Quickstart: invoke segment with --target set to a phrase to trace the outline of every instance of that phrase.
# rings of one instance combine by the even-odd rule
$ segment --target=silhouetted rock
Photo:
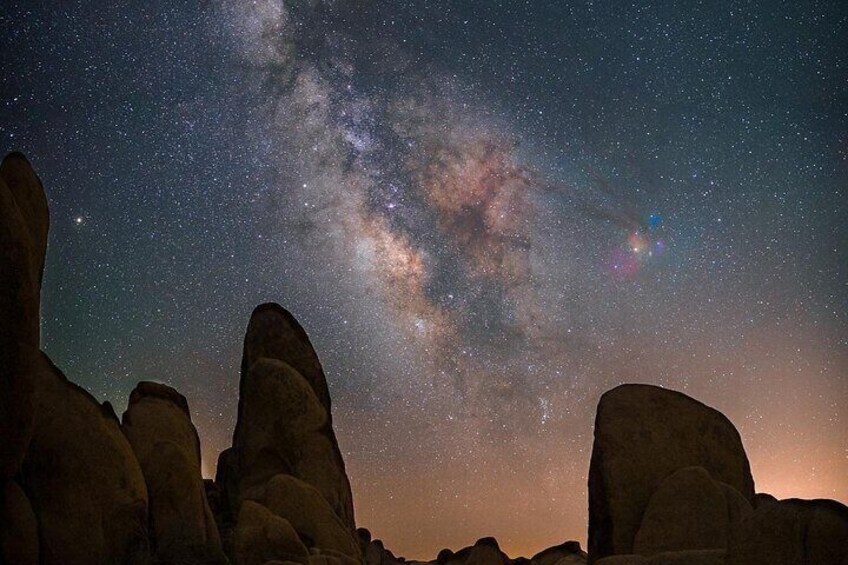
[[[37,520],[42,565],[77,563],[145,563],[149,558],[147,526],[147,490],[138,461],[109,404],[100,405],[83,389],[68,381],[46,356],[42,356],[34,375],[37,389],[34,430],[21,471],[22,485],[29,498]]]
[[[509,558],[501,551],[495,538],[491,537],[486,537],[478,540],[472,548],[470,553],[466,561],[466,565],[504,565],[509,562]]]
[[[529,560],[535,565],[556,565],[559,563],[562,565],[567,565],[567,563],[561,563],[562,560],[576,557],[584,562],[587,556],[582,550],[578,541],[567,541],[559,545],[548,548],[537,553]]]
[[[437,556],[436,561],[439,565],[444,565],[453,558],[454,552],[448,548],[444,548],[438,552]]]
[[[39,354],[40,290],[46,249],[49,219],[46,199],[41,183],[24,156],[19,153],[11,153],[0,163],[0,322],[0,431],[0,488],[19,471],[33,429],[34,411],[34,384],[31,376]]]
[[[706,549],[726,549],[731,527],[753,511],[747,500],[730,486],[715,481],[703,467],[685,467],[675,472],[663,481],[651,497],[634,540],[633,553],[648,556],[663,552]]]
[[[250,489],[262,485],[274,475],[282,473],[293,475],[317,488],[351,532],[355,529],[352,498],[343,462],[332,427],[329,395],[323,370],[305,332],[289,312],[275,304],[263,304],[254,310],[246,333],[243,353],[238,415],[232,451],[218,462],[224,464],[221,476],[233,509]]]
[[[473,546],[466,547],[454,552],[449,549],[444,549],[439,552],[436,561],[437,565],[505,565],[512,562],[507,555],[502,552],[496,539],[492,537],[485,537],[477,540]]]
[[[169,562],[192,559],[208,563],[225,562],[216,524],[206,499],[200,465],[200,445],[197,433],[190,419],[190,413],[186,399],[171,387],[154,382],[140,382],[131,393],[127,409],[123,416],[123,429],[138,459],[147,485],[149,500],[150,532],[153,539],[154,552],[157,560]]]
[[[773,503],[778,502],[778,499],[772,495],[767,493],[756,493],[752,501],[752,505],[754,509],[758,509],[762,506]]]
[[[284,519],[277,516],[260,504],[246,500],[241,506],[233,539],[233,565],[262,565],[271,560],[285,561],[305,565],[309,565],[309,553],[290,524]]]
[[[29,501],[25,494],[15,482],[8,481],[0,494],[0,522],[3,526],[0,530],[0,563],[5,563],[19,565],[37,565],[39,561],[37,520]]]
[[[383,542],[380,540],[373,540],[367,545],[363,554],[366,565],[382,565],[384,559],[385,549]]]
[[[647,385],[623,385],[604,394],[599,403],[595,425],[595,436],[589,474],[589,562],[606,556],[633,553],[633,543],[647,505],[654,492],[669,475],[683,467],[700,466],[707,470],[712,477],[735,488],[748,500],[753,499],[754,491],[749,464],[738,433],[730,421],[722,414],[681,393]]]
[[[762,505],[758,508],[733,531],[727,553],[727,565],[789,565],[826,564],[843,565],[848,564],[848,507],[832,500],[807,500],[789,499]]]
[[[368,547],[372,540],[371,532],[365,528],[357,528],[355,532],[355,537],[360,549],[360,553],[364,556],[366,553]]]
[[[380,539],[372,541],[367,545],[363,554],[366,565],[397,565],[406,562],[403,558],[396,557],[392,552],[385,548],[383,543]]]

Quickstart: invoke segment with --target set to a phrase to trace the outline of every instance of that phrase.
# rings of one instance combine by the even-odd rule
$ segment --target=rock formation
[[[192,559],[206,563],[221,563],[226,562],[221,546],[217,526],[206,499],[200,464],[200,445],[197,433],[191,422],[188,404],[184,397],[168,386],[151,382],[141,382],[132,392],[123,419],[123,429],[141,466],[149,496],[150,531],[157,560],[167,562]]]
[[[702,467],[715,479],[733,487],[748,500],[753,499],[754,489],[749,464],[738,433],[730,421],[720,413],[680,393],[648,385],[622,385],[604,394],[599,403],[595,424],[595,436],[589,474],[589,561],[610,555],[630,554],[646,508],[652,495],[666,478],[678,469],[694,466]]]
[[[34,431],[21,469],[21,483],[30,500],[38,522],[41,563],[144,563],[149,557],[147,527],[147,491],[141,469],[110,405],[101,405],[89,394],[68,379],[43,355],[36,370],[36,394]]]
[[[39,325],[40,293],[49,221],[47,203],[40,181],[23,155],[12,152],[0,163],[0,322],[0,436],[0,511],[3,519],[0,523],[0,557],[22,563],[36,563],[38,559],[36,524],[29,499],[18,483],[20,470],[33,432],[35,412],[35,379],[33,375],[39,357],[40,337]]]
[[[747,500],[731,486],[715,481],[703,467],[686,467],[676,471],[663,481],[652,495],[646,508],[634,541],[633,553],[648,556],[667,551],[714,549],[726,549],[731,529],[738,525],[739,521],[751,514],[753,510]]]
[[[23,155],[13,153],[5,158],[0,170],[0,315],[4,321],[0,326],[0,430],[0,479],[3,483],[1,505],[4,518],[0,528],[4,561],[18,563],[145,563],[149,557],[147,533],[147,492],[140,468],[109,404],[100,405],[91,395],[67,380],[39,349],[39,322],[40,286],[46,248],[48,224],[46,199],[40,182]]]
[[[720,413],[680,393],[646,385],[623,385],[606,393],[599,402],[589,477],[590,514],[589,535],[589,562],[601,565],[701,565],[848,564],[848,508],[834,501],[779,501],[767,494],[755,494],[748,462],[739,435],[731,423]]]
[[[732,532],[727,555],[726,565],[796,565],[821,564],[848,565],[848,507],[831,500],[808,500],[788,499],[759,507]]]
[[[305,332],[291,314],[277,304],[263,304],[253,311],[245,337],[240,386],[238,418],[231,448],[222,453],[219,459],[216,486],[222,490],[224,507],[222,513],[231,522],[226,529],[239,532],[242,506],[247,500],[259,504],[294,528],[302,542],[312,553],[310,562],[362,561],[362,555],[355,537],[352,498],[340,451],[332,428],[328,388],[321,366]]]
[[[497,542],[494,538],[489,537],[480,539],[472,546],[463,548],[455,552],[445,549],[438,553],[436,565],[581,565],[586,563],[587,554],[581,550],[580,544],[575,541],[568,541],[541,551],[529,559],[522,557],[511,559],[501,551]],[[368,565],[373,564],[366,559]]]
[[[309,553],[290,523],[259,504],[246,500],[241,506],[234,536],[232,556],[234,565],[261,565],[272,560],[309,565]]]
[[[562,544],[548,548],[534,555],[529,561],[534,565],[569,565],[586,562],[587,554],[581,548],[579,543],[575,541],[567,541]]]
[[[312,485],[319,491],[350,530],[354,529],[353,503],[349,483],[333,429],[329,393],[323,370],[305,331],[290,313],[277,304],[263,304],[255,309],[250,319],[244,341],[238,415],[232,450],[222,457],[219,466],[231,504],[237,506],[244,492],[257,485],[261,486],[277,473],[290,474]],[[272,430],[283,430],[283,434],[268,434]]]

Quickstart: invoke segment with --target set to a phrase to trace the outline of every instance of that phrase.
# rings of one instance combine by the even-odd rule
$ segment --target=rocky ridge
[[[120,422],[109,403],[101,403],[67,379],[40,349],[40,292],[50,219],[42,184],[23,155],[12,152],[0,165],[0,468],[0,565],[71,564],[400,565],[417,563],[396,556],[364,528],[356,529],[350,485],[332,426],[331,400],[324,371],[305,331],[291,314],[277,304],[259,305],[250,317],[244,342],[239,389],[238,418],[232,446],[220,455],[216,480],[202,480],[199,442],[186,398],[167,385],[142,381],[132,392]],[[722,564],[848,565],[848,508],[835,500],[783,500],[756,491],[738,431],[722,414],[680,393],[646,385],[624,385],[606,393],[599,402],[589,480],[589,553],[572,540],[525,558],[510,559],[490,537],[457,551],[444,549],[427,565]]]

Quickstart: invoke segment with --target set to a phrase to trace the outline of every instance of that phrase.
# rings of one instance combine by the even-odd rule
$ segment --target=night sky
[[[98,2],[12,1],[1,7],[0,151],[23,150],[44,182],[51,209],[51,230],[43,294],[43,348],[69,377],[121,411],[138,380],[162,380],[186,394],[202,441],[205,475],[212,476],[219,451],[229,446],[236,412],[242,338],[253,306],[275,300],[293,312],[311,336],[328,375],[337,434],[352,484],[358,521],[401,556],[424,558],[493,534],[510,555],[527,554],[568,539],[586,540],[588,467],[595,407],[601,393],[622,382],[651,382],[683,391],[724,412],[741,431],[758,490],[784,496],[848,498],[848,4],[844,2],[679,2],[363,1]]]

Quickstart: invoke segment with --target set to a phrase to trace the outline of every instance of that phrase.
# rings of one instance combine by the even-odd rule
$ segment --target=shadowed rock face
[[[262,503],[275,514],[288,520],[301,537],[312,547],[318,547],[323,551],[332,550],[357,560],[360,555],[358,544],[349,529],[335,513],[321,494],[308,484],[292,476],[280,474],[269,480],[261,499]]]
[[[171,387],[153,382],[140,382],[131,394],[127,409],[123,416],[123,429],[140,463],[149,494],[150,531],[156,559],[168,562],[191,559],[208,563],[222,563],[226,561],[221,546],[217,526],[207,503],[200,466],[200,448],[198,436],[192,423],[186,399]]]
[[[848,507],[832,500],[806,500],[791,499],[772,502],[760,507],[733,531],[727,554],[727,565],[769,565],[848,564]]]
[[[743,496],[730,486],[713,480],[707,471],[700,467],[686,467],[677,471],[664,480],[653,494],[647,506],[634,542],[634,554],[648,556],[667,551],[726,549],[731,529],[737,525],[739,521],[753,512],[751,506]]]
[[[145,563],[149,558],[147,523],[147,491],[139,464],[129,443],[121,431],[117,418],[108,404],[100,405],[83,389],[68,381],[44,355],[34,373],[37,388],[34,431],[21,470],[22,487],[28,496],[37,519],[42,564],[89,563]]]
[[[0,456],[0,485],[18,473],[32,431],[34,415],[33,406],[34,385],[31,375],[36,362],[40,345],[39,328],[40,290],[46,249],[49,220],[46,198],[40,181],[24,156],[19,153],[11,153],[0,164],[0,392]]]
[[[272,559],[304,565],[309,565],[309,552],[300,540],[297,533],[287,521],[274,514],[262,505],[246,500],[241,507],[238,518],[238,525],[235,532],[232,552],[234,565],[263,565]]]
[[[0,562],[21,565],[37,565],[39,561],[39,553],[37,531],[37,520],[27,496],[15,482],[8,481],[0,494],[0,524],[4,524],[0,531]]]
[[[694,466],[703,467],[715,480],[728,484],[750,501],[755,493],[748,460],[736,429],[724,415],[683,394],[649,385],[623,385],[604,394],[599,403],[595,425],[595,436],[589,474],[589,562],[606,556],[633,553],[634,539],[651,496],[665,479],[680,468]]]
[[[607,565],[791,565],[825,564],[848,565],[848,508],[834,500],[777,500],[768,494],[753,494],[753,482],[738,433],[723,415],[679,393],[644,385],[624,385],[605,394],[599,403],[589,481],[590,495],[589,562]]]

